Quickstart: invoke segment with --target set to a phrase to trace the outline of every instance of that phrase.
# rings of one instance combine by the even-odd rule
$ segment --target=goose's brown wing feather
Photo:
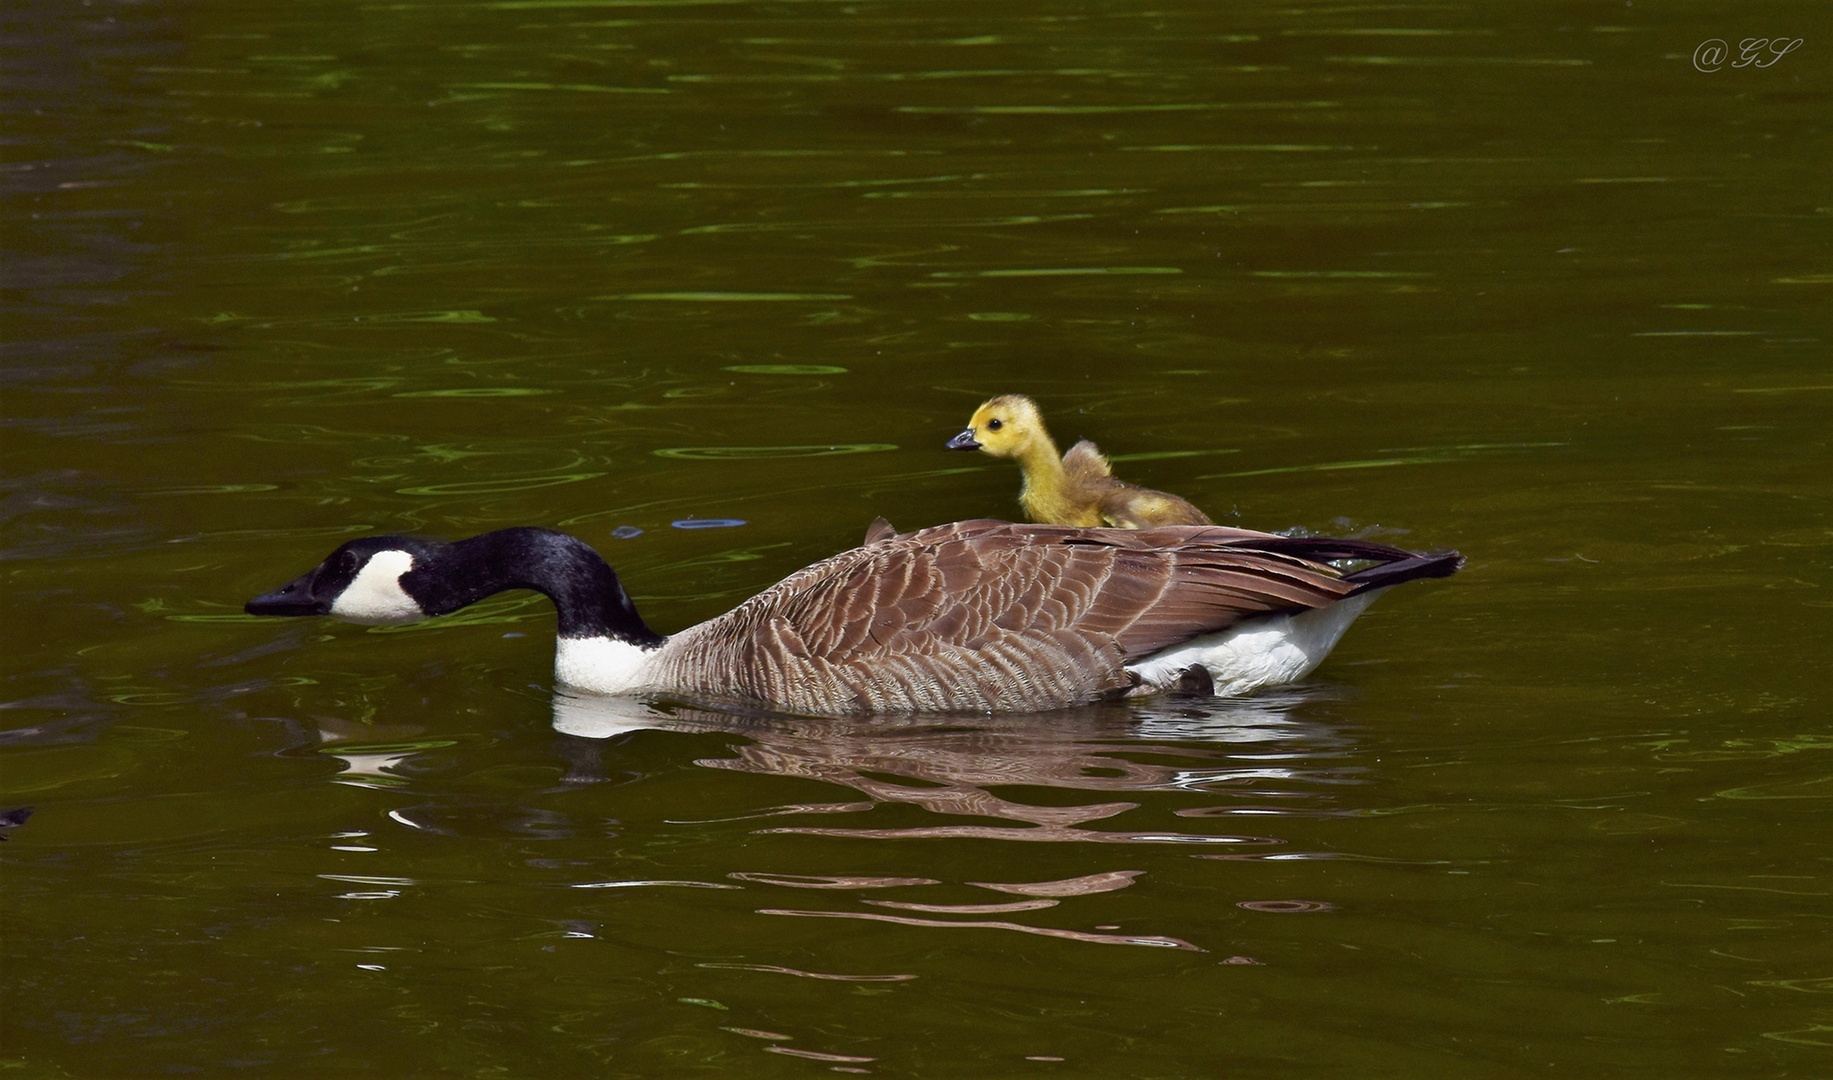
[[[1299,558],[1250,549],[1255,534],[1232,529],[1159,529],[1140,532],[969,521],[878,541],[807,568],[714,621],[683,634],[684,664],[702,669],[721,656],[727,685],[704,687],[750,695],[811,711],[935,709],[1037,709],[1089,700],[1128,686],[1125,662],[1262,612],[1320,607],[1352,591],[1334,570]]]
[[[1299,558],[1258,551],[1232,544],[1196,542],[1115,554],[1115,586],[1105,590],[1105,604],[1082,624],[1086,631],[1112,635],[1130,657],[1141,657],[1201,634],[1221,630],[1253,615],[1282,610],[1304,610],[1330,605],[1353,590],[1334,570]]]

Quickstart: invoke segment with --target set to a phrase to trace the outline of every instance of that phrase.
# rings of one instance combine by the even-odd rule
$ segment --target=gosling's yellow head
[[[1040,413],[1033,400],[1021,395],[1002,395],[986,401],[974,412],[966,429],[945,444],[948,449],[977,450],[999,457],[1014,457],[1023,453],[1039,439],[1049,440]]]

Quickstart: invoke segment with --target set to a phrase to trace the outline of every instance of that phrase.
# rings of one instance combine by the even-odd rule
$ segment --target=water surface
[[[27,3],[0,18],[6,69],[4,676],[0,808],[37,808],[1,849],[0,1059],[33,1075],[224,1074],[1131,1076],[1826,1075],[1833,1046],[1828,653],[1833,644],[1829,330],[1828,19],[1819,5],[1437,5],[553,2]],[[239,606],[360,533],[559,526],[604,551],[662,631],[706,618],[858,538],[880,513],[902,528],[1018,512],[1010,466],[939,449],[984,396],[1033,394],[1061,439],[1095,438],[1129,478],[1183,494],[1226,524],[1350,534],[1468,554],[1465,573],[1384,597],[1307,685],[1234,703],[1188,699],[1001,718],[806,720],[654,703],[642,715],[553,692],[547,603],[510,594],[444,621],[395,631],[243,617]],[[1771,63],[1698,71],[1695,46],[1766,33],[1805,42]]]

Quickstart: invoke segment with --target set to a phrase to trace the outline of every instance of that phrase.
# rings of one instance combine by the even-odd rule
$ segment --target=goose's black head
[[[614,572],[587,543],[566,534],[541,528],[510,528],[451,543],[404,536],[368,537],[345,543],[313,571],[244,605],[248,614],[288,616],[329,615],[361,623],[402,623],[453,612],[495,593],[511,589],[531,589],[547,595],[557,607],[559,635],[564,638],[608,637],[650,648],[664,640],[644,624]]]
[[[292,616],[333,615],[358,622],[393,623],[413,621],[433,614],[403,585],[402,577],[412,570],[433,565],[450,545],[407,536],[364,537],[343,544],[315,569],[282,586],[246,602],[245,612],[255,615]]]

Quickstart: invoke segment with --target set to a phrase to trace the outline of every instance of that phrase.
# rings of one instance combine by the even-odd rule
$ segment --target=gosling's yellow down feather
[[[1032,522],[1083,527],[1112,526],[1135,529],[1174,525],[1210,525],[1210,519],[1186,500],[1171,494],[1128,484],[1114,477],[1109,463],[1092,442],[1081,440],[1060,456],[1034,401],[1022,395],[1002,395],[986,401],[974,412],[966,429],[945,444],[950,449],[976,449],[993,456],[1017,459],[1023,480],[1019,501]]]

